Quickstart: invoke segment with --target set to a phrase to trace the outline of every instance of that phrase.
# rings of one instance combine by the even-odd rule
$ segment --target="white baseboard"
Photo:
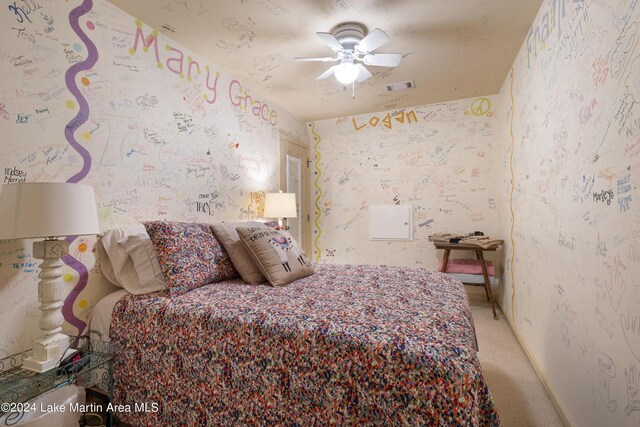
[[[534,356],[534,354],[515,326],[512,321],[505,313],[500,303],[496,301],[515,336],[522,348],[526,356],[530,362],[533,368],[548,394],[556,410],[565,426],[570,427],[576,427],[575,423],[569,415],[568,412],[560,400],[555,391],[551,386],[544,372]]]

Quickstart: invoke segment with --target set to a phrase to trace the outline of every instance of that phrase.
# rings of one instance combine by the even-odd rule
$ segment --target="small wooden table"
[[[482,269],[484,281],[485,291],[488,299],[491,304],[493,313],[494,319],[498,319],[495,307],[495,302],[493,298],[488,274],[485,260],[483,256],[483,251],[496,251],[504,241],[499,240],[499,244],[490,248],[486,249],[476,245],[461,243],[434,242],[435,249],[443,249],[444,251],[442,267],[442,272],[446,272],[447,267],[451,250],[462,250],[473,251],[480,262]]]

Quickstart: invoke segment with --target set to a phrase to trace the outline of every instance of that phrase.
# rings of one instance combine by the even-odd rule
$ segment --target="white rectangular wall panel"
[[[369,207],[369,228],[370,240],[413,240],[413,205],[379,205]]]

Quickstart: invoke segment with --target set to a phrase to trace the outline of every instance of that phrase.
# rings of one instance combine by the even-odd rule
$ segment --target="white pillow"
[[[168,289],[167,284],[159,264],[154,247],[143,225],[139,224],[112,229],[106,232],[101,236],[97,251],[99,260],[103,273],[108,280],[134,294],[144,294]]]
[[[96,253],[97,261],[100,266],[101,272],[105,276],[107,280],[113,284],[122,288],[122,283],[119,282],[115,275],[114,270],[108,255],[107,255],[102,238],[107,233],[104,233],[99,235],[98,241],[96,245]]]

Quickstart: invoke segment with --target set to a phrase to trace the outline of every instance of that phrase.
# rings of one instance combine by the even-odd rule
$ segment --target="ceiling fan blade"
[[[316,80],[323,79],[325,79],[329,77],[335,73],[335,68],[336,70],[337,65],[333,65],[335,66],[332,66],[323,73],[317,77],[316,76]]]
[[[360,54],[364,54],[368,53],[381,46],[387,43],[390,39],[388,35],[383,31],[377,28],[376,28],[370,32],[355,46],[355,50]]]
[[[372,74],[361,64],[357,64],[357,65],[359,69],[359,73],[357,77],[357,82],[362,82],[366,80],[372,76]]]
[[[315,33],[320,37],[325,44],[331,48],[334,52],[338,52],[344,50],[343,46],[340,43],[333,34],[330,33],[320,32]]]
[[[293,58],[297,61],[306,62],[325,62],[338,61],[339,59],[340,58],[322,57],[297,57]]]
[[[396,67],[399,65],[402,58],[402,54],[368,54],[363,57],[364,64],[368,65],[377,66],[392,67]]]

